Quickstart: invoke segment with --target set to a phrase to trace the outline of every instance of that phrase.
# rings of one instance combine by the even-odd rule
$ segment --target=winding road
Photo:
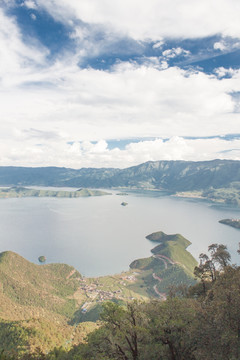
[[[164,255],[158,254],[156,255],[153,256],[153,257],[163,262],[164,264],[164,268],[167,269],[169,264],[173,265],[177,263],[173,261],[173,260]],[[162,301],[166,300],[167,296],[166,297],[166,293],[162,293],[158,290],[157,285],[157,284],[153,286],[154,291]],[[152,275],[154,279],[161,283],[162,279],[154,273]]]

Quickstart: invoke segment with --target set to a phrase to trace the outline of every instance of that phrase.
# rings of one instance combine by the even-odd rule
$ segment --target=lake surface
[[[240,218],[240,209],[229,208],[211,205],[207,202],[182,199],[164,196],[157,192],[133,193],[126,196],[117,196],[115,192],[110,196],[93,197],[72,199],[36,198],[0,199],[0,226],[1,232],[0,251],[12,250],[33,262],[38,263],[38,257],[44,254],[47,258],[47,263],[56,262],[62,262],[73,266],[86,276],[96,276],[119,273],[128,269],[131,262],[138,258],[150,256],[150,251],[156,244],[146,240],[145,236],[153,232],[161,230],[168,234],[180,233],[193,243],[188,249],[197,259],[200,252],[207,252],[207,246],[213,243],[226,244],[232,256],[232,262],[240,265],[240,257],[237,253],[240,240],[240,231],[217,222],[222,218]],[[123,201],[128,202],[128,206],[120,206]]]

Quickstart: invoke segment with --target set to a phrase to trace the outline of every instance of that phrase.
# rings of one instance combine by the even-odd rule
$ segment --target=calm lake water
[[[240,257],[237,253],[240,239],[240,231],[217,222],[222,218],[240,218],[240,210],[213,205],[203,201],[193,201],[164,196],[156,192],[132,193],[127,196],[117,196],[115,192],[110,196],[95,197],[72,199],[36,198],[0,199],[0,226],[1,232],[0,251],[13,250],[33,262],[38,263],[38,256],[43,255],[47,256],[47,263],[62,262],[73,266],[86,276],[96,276],[119,273],[129,268],[129,264],[137,258],[150,256],[150,251],[156,244],[146,240],[145,236],[153,232],[161,230],[168,234],[180,233],[193,243],[188,249],[197,259],[200,252],[207,252],[207,246],[213,243],[226,244],[232,256],[233,263],[240,264]],[[128,202],[128,206],[120,206],[122,201]]]

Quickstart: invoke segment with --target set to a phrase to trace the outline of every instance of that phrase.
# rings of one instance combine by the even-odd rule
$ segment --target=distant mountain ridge
[[[69,168],[47,167],[29,168],[31,167],[0,167],[0,185],[5,186],[21,185],[22,186],[32,185],[47,186],[57,186],[102,188],[125,187],[165,190],[171,192],[181,191],[204,190],[211,188],[240,188],[240,161],[234,160],[213,160],[211,161],[151,161],[135,166],[123,169],[107,168],[83,168],[78,170]]]

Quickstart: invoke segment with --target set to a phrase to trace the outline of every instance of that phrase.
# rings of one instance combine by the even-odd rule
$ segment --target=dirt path
[[[164,255],[156,254],[158,255],[155,255],[153,256],[159,259],[163,260],[167,261],[166,260],[171,264],[173,265],[177,263],[175,262],[171,259],[168,257]]]
[[[162,261],[164,264],[165,269],[167,269],[167,263],[166,259],[165,259],[158,255],[154,255],[153,257],[157,259]]]
[[[166,298],[167,298],[165,293],[158,292],[160,291],[157,289],[157,285],[154,285],[153,288],[155,292],[163,302],[164,300],[165,302]]]
[[[68,279],[76,272],[76,269],[72,270],[68,276],[65,278]]]
[[[162,300],[166,300],[166,293],[162,293],[157,289],[157,285],[154,285],[153,288],[155,292],[159,297]],[[162,281],[162,277],[161,279],[160,277],[155,274],[157,273],[153,273],[152,275],[154,279],[160,282]]]
[[[164,264],[164,268],[167,269],[169,264],[173,265],[178,264],[184,267],[186,267],[185,266],[179,263],[174,261],[168,257],[164,255],[158,254],[157,255],[153,255],[153,257],[157,259],[162,261]],[[153,288],[155,292],[159,297],[160,299],[165,300],[166,300],[166,293],[162,293],[157,289],[157,285],[154,285]],[[154,273],[152,275],[154,279],[160,282],[162,281],[162,278],[161,278]]]
[[[152,275],[154,279],[159,281],[160,283],[162,280],[162,278],[161,278],[154,273]]]
[[[167,296],[166,298],[166,293],[162,293],[158,290],[157,285],[157,284],[153,286],[153,289],[158,296],[162,301],[166,300]],[[154,279],[158,281],[159,282],[163,281],[162,280],[162,278],[161,278],[157,275],[155,274],[157,273],[153,273],[152,275]],[[163,259],[159,257],[159,261],[160,259],[165,262],[164,263],[165,269],[167,269],[167,264],[166,260]]]

